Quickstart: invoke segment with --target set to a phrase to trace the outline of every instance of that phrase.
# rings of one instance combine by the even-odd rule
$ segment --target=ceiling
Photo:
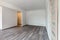
[[[46,5],[45,7],[46,3],[46,0],[1,0],[3,1],[17,6],[24,10],[34,10],[41,9],[45,9]]]

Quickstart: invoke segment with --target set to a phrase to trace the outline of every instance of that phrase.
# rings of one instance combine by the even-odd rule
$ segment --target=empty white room
[[[0,40],[57,40],[57,16],[58,18],[57,13],[57,0],[0,0]]]

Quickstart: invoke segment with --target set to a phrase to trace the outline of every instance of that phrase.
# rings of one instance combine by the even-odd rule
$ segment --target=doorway
[[[21,26],[22,24],[22,15],[21,11],[18,11],[17,14],[17,26]]]

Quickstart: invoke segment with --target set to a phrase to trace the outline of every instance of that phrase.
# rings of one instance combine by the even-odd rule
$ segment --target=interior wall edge
[[[12,9],[21,11],[22,9],[12,4],[7,3],[2,1],[0,1],[0,6],[4,6]]]

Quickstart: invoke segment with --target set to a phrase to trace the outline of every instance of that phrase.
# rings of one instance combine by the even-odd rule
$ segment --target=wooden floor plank
[[[41,26],[42,27],[36,26],[25,26],[23,27],[16,27],[4,30],[0,31],[0,40],[49,40],[47,33],[46,28]]]

